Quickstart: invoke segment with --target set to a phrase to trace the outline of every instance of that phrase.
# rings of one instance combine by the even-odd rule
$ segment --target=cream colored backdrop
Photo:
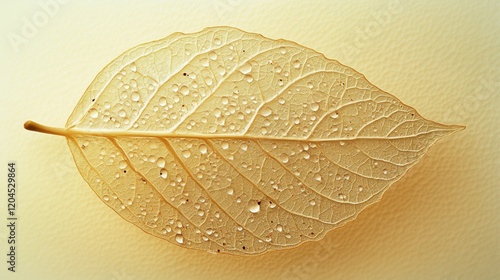
[[[500,279],[500,218],[499,214],[500,174],[500,108],[500,1],[393,1],[253,1],[231,0],[189,1],[41,1],[2,1],[0,12],[1,159],[0,164],[0,279],[330,279],[334,278],[393,279]],[[161,38],[177,31],[192,32],[214,25],[229,25],[275,38],[286,38],[312,48],[361,72],[375,85],[393,94],[428,118],[445,123],[467,125],[466,130],[445,138],[430,149],[421,162],[386,192],[382,201],[362,212],[356,220],[328,234],[325,239],[293,249],[245,258],[188,250],[150,236],[126,222],[99,200],[78,173],[64,139],[25,131],[21,126],[28,118],[51,126],[62,126],[87,86],[104,66],[122,52],[138,44]],[[7,272],[6,183],[8,160],[16,160],[18,168],[18,273]]]

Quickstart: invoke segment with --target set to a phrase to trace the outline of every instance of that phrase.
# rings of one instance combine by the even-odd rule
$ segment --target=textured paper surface
[[[499,262],[498,172],[500,151],[495,140],[498,134],[499,74],[498,4],[493,1],[476,4],[443,3],[439,4],[384,1],[335,3],[328,1],[306,4],[276,1],[272,3],[216,0],[197,3],[132,4],[67,1],[51,8],[35,1],[21,4],[3,4],[0,47],[2,59],[1,79],[2,93],[1,128],[3,132],[1,151],[2,162],[17,160],[19,170],[19,273],[7,273],[5,262],[0,268],[0,277],[8,279],[36,278],[41,279],[138,279],[167,277],[175,279],[215,278],[219,279],[272,277],[282,279],[373,278],[492,278],[499,276],[494,264]],[[106,64],[127,49],[140,43],[158,39],[177,31],[194,32],[213,25],[230,25],[273,38],[285,38],[312,48],[361,72],[374,84],[416,108],[424,117],[441,122],[467,125],[467,129],[444,139],[431,148],[422,161],[387,192],[381,202],[367,209],[353,222],[328,234],[323,241],[301,245],[297,248],[250,258],[213,255],[181,248],[145,234],[119,217],[99,200],[78,174],[64,139],[34,134],[23,130],[22,123],[28,119],[55,126],[62,126],[89,83]],[[5,251],[6,230],[2,225],[0,250]],[[31,30],[25,28],[30,24],[38,24]]]

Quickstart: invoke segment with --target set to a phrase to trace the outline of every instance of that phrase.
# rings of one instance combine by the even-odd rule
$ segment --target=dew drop
[[[199,147],[199,149],[200,153],[205,154],[207,153],[208,149],[208,148],[205,144],[201,144]]]
[[[331,118],[336,119],[337,119],[339,115],[338,114],[336,111],[335,113],[331,114]]]
[[[176,242],[180,244],[183,244],[184,241],[183,236],[184,235],[178,234],[177,234],[175,238]]]
[[[160,171],[160,177],[164,179],[166,179],[168,175],[167,170],[162,168]]]
[[[298,68],[302,65],[301,64],[299,60],[294,60],[292,63],[292,64],[294,68]]]
[[[284,163],[287,163],[289,160],[289,158],[287,154],[285,153],[281,153],[283,154],[279,155],[279,160]]]
[[[276,229],[278,232],[282,232],[283,230],[283,226],[279,224],[277,224]]]
[[[318,111],[319,107],[319,104],[317,103],[312,103],[310,109],[311,107],[311,110],[315,112]]]
[[[140,97],[140,94],[139,93],[135,91],[135,92],[132,93],[131,96],[132,101],[136,102],[139,101]]]
[[[209,86],[211,86],[213,83],[213,79],[210,77],[206,77],[205,79],[205,83]]]
[[[223,142],[221,143],[221,147],[223,150],[227,150],[229,147],[229,146],[228,142]]]
[[[92,108],[89,112],[91,117],[93,118],[97,118],[99,114],[97,110],[93,108],[93,110]]]
[[[118,112],[118,116],[122,117],[122,118],[126,117],[126,114],[125,110],[121,109],[123,110],[121,110]]]
[[[205,67],[208,67],[209,65],[209,60],[206,58],[202,58],[200,61],[201,65]]]
[[[240,148],[242,149],[240,150],[247,151],[248,147],[249,146],[245,143],[243,143]]]
[[[314,200],[310,200],[309,203],[311,206],[315,206],[316,205],[316,201]]]
[[[201,209],[200,209],[197,211],[198,216],[202,217],[203,215],[204,217],[205,211]]]
[[[191,156],[191,152],[189,150],[186,150],[182,151],[182,154],[184,158],[189,158]]]
[[[265,117],[266,117],[272,114],[272,109],[268,107],[265,107],[261,109],[260,114]]]
[[[167,99],[165,97],[161,97],[159,100],[159,105],[161,106],[165,106],[167,103]]]
[[[254,80],[252,75],[245,75],[245,80],[249,83],[253,82],[253,80]]]
[[[104,201],[109,201],[109,196],[108,195],[104,195],[103,198]]]
[[[130,68],[132,72],[136,72],[137,71],[137,67],[135,63],[131,63],[130,66]]]
[[[217,70],[219,74],[219,75],[224,76],[226,74],[226,70],[223,66],[219,65],[217,68]]]
[[[232,188],[228,188],[227,191],[228,196],[229,195],[233,195],[234,193],[234,189]]]
[[[180,91],[181,94],[185,96],[189,94],[189,90],[187,86],[181,86]]]
[[[247,74],[251,72],[252,68],[251,64],[247,62],[240,67],[240,72],[243,74]]]
[[[163,157],[159,157],[156,162],[158,167],[162,168],[165,167],[166,162],[164,158]]]
[[[322,176],[319,174],[315,174],[314,179],[315,177],[315,180],[319,182],[322,181]]]
[[[217,54],[216,53],[212,51],[212,53],[211,51],[208,55],[211,60],[216,60],[217,58]]]
[[[388,174],[388,171],[385,169],[383,169],[383,174],[386,175]]]
[[[251,213],[258,213],[260,210],[260,206],[258,202],[254,200],[250,201],[249,200],[248,209]]]
[[[127,163],[124,161],[120,161],[119,164],[119,168],[121,169],[125,169],[127,167]]]

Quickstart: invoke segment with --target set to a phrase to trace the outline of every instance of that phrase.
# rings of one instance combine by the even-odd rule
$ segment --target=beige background
[[[391,279],[500,279],[500,218],[499,214],[500,174],[499,122],[500,88],[500,2],[496,1],[423,1],[344,1],[253,1],[231,0],[190,1],[142,1],[131,3],[117,1],[39,1],[2,1],[0,25],[1,146],[0,177],[6,179],[6,163],[14,159],[18,166],[18,218],[18,272],[14,274],[6,271],[6,187],[2,186],[0,201],[0,279],[236,279],[327,279],[338,278]],[[89,83],[106,64],[131,46],[163,37],[177,31],[194,32],[213,25],[229,25],[275,38],[286,38],[312,48],[361,72],[375,85],[393,94],[428,118],[441,122],[466,125],[467,129],[444,139],[431,148],[422,161],[388,191],[380,202],[361,213],[355,221],[328,234],[325,239],[288,250],[248,258],[212,254],[185,249],[145,234],[121,218],[98,199],[77,172],[64,139],[25,131],[21,125],[28,119],[55,126],[62,126]],[[41,3],[53,3],[48,9]]]

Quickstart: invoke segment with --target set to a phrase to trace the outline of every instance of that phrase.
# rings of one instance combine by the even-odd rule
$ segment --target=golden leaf
[[[27,129],[65,136],[80,173],[99,197],[122,217],[148,233],[184,247],[236,254],[256,254],[271,250],[293,247],[306,241],[320,239],[330,230],[353,220],[361,210],[379,200],[385,190],[407,172],[439,138],[464,128],[459,126],[447,126],[423,118],[415,110],[369,83],[360,73],[312,50],[286,40],[272,40],[259,35],[228,27],[215,27],[191,34],[175,33],[163,39],[134,47],[117,58],[102,70],[88,88],[68,120],[65,129],[48,127],[28,121],[25,125]]]

